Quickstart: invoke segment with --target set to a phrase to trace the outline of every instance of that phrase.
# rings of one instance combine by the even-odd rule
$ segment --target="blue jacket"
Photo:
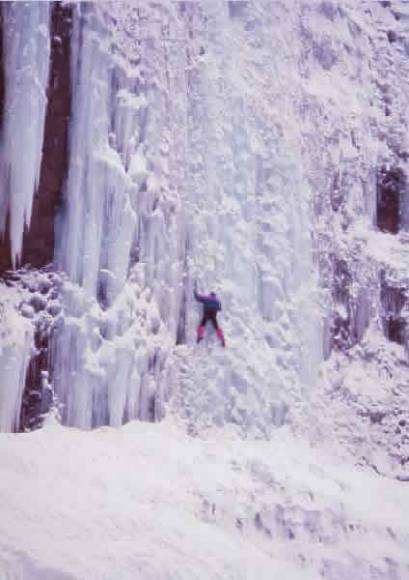
[[[205,295],[198,294],[195,289],[194,294],[195,299],[203,304],[205,310],[212,312],[217,312],[221,310],[221,303],[215,294]]]

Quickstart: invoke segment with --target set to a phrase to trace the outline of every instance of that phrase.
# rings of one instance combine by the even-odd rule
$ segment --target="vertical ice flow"
[[[110,14],[103,5],[81,4],[75,10],[73,41],[73,100],[70,137],[70,163],[58,229],[57,266],[66,271],[71,282],[64,287],[65,318],[54,338],[53,373],[56,390],[64,405],[66,422],[84,427],[105,423],[118,424],[129,418],[151,419],[160,416],[168,392],[174,385],[168,367],[177,333],[180,340],[192,342],[198,313],[191,294],[194,279],[204,289],[220,290],[225,306],[224,318],[231,351],[224,362],[215,360],[216,412],[223,422],[241,414],[234,406],[247,407],[245,420],[269,423],[284,384],[312,384],[320,357],[320,327],[313,308],[315,284],[310,243],[310,192],[300,167],[299,132],[292,121],[293,108],[284,100],[278,78],[288,79],[288,68],[279,50],[283,35],[292,35],[292,50],[299,45],[293,21],[281,32],[271,37],[272,18],[257,22],[258,44],[247,46],[246,30],[233,27],[226,4],[217,1],[214,5],[146,5],[141,12],[130,4],[110,5]],[[250,373],[236,354],[244,331],[248,334],[245,343],[257,355]],[[206,379],[192,358],[191,379],[203,394],[208,387],[200,387]],[[257,74],[252,85],[248,85],[245,72],[250,59]],[[280,379],[270,362],[272,356],[285,368]]]
[[[157,100],[147,118],[147,88],[141,65],[129,65],[129,60],[140,58],[139,48],[129,40],[125,55],[115,44],[106,23],[110,18],[104,7],[82,4],[75,11],[72,44],[73,94],[70,136],[70,159],[63,206],[58,222],[57,266],[68,274],[70,281],[64,288],[65,318],[53,340],[53,372],[55,388],[64,406],[65,419],[68,423],[85,427],[106,423],[117,425],[130,418],[150,419],[157,415],[159,407],[155,402],[155,389],[151,386],[159,381],[164,371],[163,349],[170,339],[165,326],[174,334],[177,325],[179,292],[177,276],[180,243],[179,224],[174,214],[178,201],[165,194],[160,165],[152,152],[150,161],[147,152],[160,137],[163,120],[163,100],[152,91]],[[150,47],[149,62],[158,60],[157,47]],[[153,133],[148,141],[146,134],[149,130]],[[163,63],[159,61],[156,65],[158,72]]]
[[[1,137],[0,188],[0,234],[4,234],[9,214],[9,222],[12,264],[16,265],[21,255],[24,228],[30,224],[33,196],[38,185],[41,160],[45,114],[47,101],[46,92],[48,80],[50,47],[49,24],[50,3],[45,2],[19,3],[10,2],[2,5],[3,23],[5,82],[5,113],[3,131]]]

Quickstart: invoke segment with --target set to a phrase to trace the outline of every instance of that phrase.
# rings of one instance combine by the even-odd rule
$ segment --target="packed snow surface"
[[[211,432],[205,437],[191,437],[173,421],[166,420],[159,424],[133,422],[119,429],[104,427],[88,433],[51,424],[31,434],[2,434],[0,449],[1,478],[0,483],[0,577],[16,580],[100,580],[218,579],[343,580],[389,579],[406,580],[409,576],[409,490],[407,484],[388,479],[350,467],[296,439],[283,427],[269,441],[240,439],[231,429]]]

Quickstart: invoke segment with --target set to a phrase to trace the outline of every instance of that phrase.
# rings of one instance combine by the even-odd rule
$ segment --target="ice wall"
[[[38,185],[40,169],[45,115],[47,100],[46,92],[48,79],[50,47],[49,28],[50,3],[45,2],[19,3],[10,2],[2,5],[3,60],[5,89],[1,138],[0,185],[0,234],[10,236],[11,260],[14,267],[20,261],[24,228],[29,227],[33,200]]]
[[[115,21],[105,7],[83,3],[74,13],[74,30],[72,39],[73,99],[70,138],[70,161],[62,211],[58,217],[56,264],[67,273],[71,282],[65,289],[65,318],[54,338],[53,353],[53,380],[68,423],[86,427],[107,423],[117,425],[130,418],[153,419],[161,416],[162,385],[166,357],[175,338],[179,315],[181,269],[184,257],[183,227],[178,196],[165,176],[173,156],[165,154],[170,146],[167,131],[164,93],[155,86],[165,75],[162,50],[156,47],[155,34],[158,30],[147,27],[146,34],[152,36],[152,46],[140,47],[138,36],[125,36],[126,44],[115,36]],[[129,7],[130,26],[134,26],[138,11]],[[146,72],[145,59],[150,68]]]
[[[373,355],[373,339],[395,361],[404,360],[407,337],[407,159],[407,10],[404,3],[358,6],[352,2],[216,2],[79,3],[72,5],[71,64],[71,106],[67,173],[56,223],[55,269],[61,272],[61,311],[51,334],[50,379],[61,405],[63,422],[87,428],[102,424],[118,425],[132,418],[151,420],[162,418],[166,406],[188,420],[189,428],[233,422],[247,433],[265,434],[286,420],[308,431],[312,422],[319,426],[325,406],[338,396],[332,384],[343,384],[344,371],[355,356],[364,367],[366,355],[379,370],[383,354]],[[191,294],[195,282],[201,291],[217,290],[224,304],[220,320],[226,333],[227,349],[221,351],[211,331],[198,348],[194,341],[200,311]],[[352,418],[344,411],[345,424]]]
[[[205,289],[214,286],[222,292],[226,312],[223,318],[228,339],[228,352],[191,352],[181,353],[181,389],[177,404],[183,408],[194,430],[200,422],[222,424],[227,420],[263,433],[274,424],[280,424],[289,406],[286,402],[289,390],[300,393],[305,385],[313,384],[321,354],[320,317],[316,302],[317,282],[314,271],[311,241],[311,191],[302,171],[299,127],[295,121],[293,108],[299,97],[298,88],[293,86],[290,98],[283,88],[292,84],[300,48],[296,30],[296,14],[276,3],[271,10],[261,3],[255,6],[231,3],[214,6],[214,10],[188,4],[182,12],[191,39],[188,44],[190,62],[188,84],[190,126],[188,132],[192,191],[186,193],[190,208],[189,221],[191,234],[190,273]],[[196,325],[198,315],[190,301],[189,327]]]
[[[293,118],[293,101],[283,95],[282,86],[291,82],[293,73],[280,52],[290,36],[286,58],[295,62],[299,51],[295,23],[296,14],[280,5],[269,13],[261,3],[255,11],[220,2],[212,4],[109,5],[79,5],[74,15],[72,46],[73,101],[70,140],[70,162],[59,226],[56,263],[72,281],[66,288],[64,320],[53,341],[53,380],[69,423],[86,427],[107,422],[116,425],[129,418],[154,418],[163,412],[163,377],[167,377],[166,393],[175,389],[180,381],[178,363],[170,373],[174,342],[188,345],[189,379],[183,390],[193,383],[203,392],[207,387],[207,367],[192,361],[198,312],[191,296],[194,281],[204,290],[216,289],[221,293],[226,313],[225,322],[231,357],[214,360],[214,399],[208,420],[252,423],[260,413],[263,428],[273,421],[277,401],[281,409],[283,385],[313,384],[321,356],[319,313],[316,308],[317,278],[312,261],[310,189],[302,173],[298,129]],[[199,396],[196,401],[197,413],[203,415]],[[275,29],[274,22],[279,17],[283,27]],[[250,87],[246,75],[255,74]],[[248,354],[247,368],[241,363]],[[264,383],[263,372],[270,378]],[[205,351],[198,358],[207,359]]]

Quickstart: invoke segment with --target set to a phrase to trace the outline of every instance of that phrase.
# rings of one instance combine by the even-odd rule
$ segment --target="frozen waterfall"
[[[283,131],[284,117],[277,118],[273,108],[280,96],[273,77],[286,72],[276,47],[267,42],[271,21],[260,24],[260,45],[241,58],[253,57],[260,76],[249,93],[245,78],[239,78],[226,44],[230,37],[239,44],[242,40],[226,4],[204,10],[196,6],[149,7],[144,11],[116,6],[80,5],[74,13],[72,44],[72,112],[70,134],[70,162],[58,224],[56,264],[70,276],[62,291],[65,315],[52,341],[53,382],[68,423],[85,427],[106,423],[117,425],[130,418],[154,418],[163,415],[164,394],[173,388],[170,365],[174,342],[193,342],[196,313],[191,296],[194,279],[203,287],[217,287],[223,295],[232,347],[240,342],[240,333],[251,328],[249,339],[265,352],[261,359],[277,356],[287,370],[289,381],[313,384],[320,357],[320,324],[311,307],[317,290],[317,278],[312,265],[310,192],[300,168],[299,134]],[[217,403],[211,413],[226,419],[223,407],[231,405],[230,388],[253,400],[250,390],[251,373],[243,379],[235,351],[230,359],[218,363]],[[259,400],[267,405],[267,423],[280,389],[278,377],[257,386]],[[268,92],[256,97],[264,82],[272,85]],[[309,312],[301,318],[297,314],[301,305]],[[267,60],[273,64],[271,72],[262,67]],[[286,123],[291,126],[291,106]],[[266,119],[271,130],[265,132]]]
[[[47,580],[113,577],[120,579],[195,578],[309,580],[407,580],[409,576],[409,397],[409,5],[408,1],[304,0],[130,0],[48,2],[0,2],[0,577]],[[215,291],[223,307],[216,313],[226,344],[212,314],[202,338],[203,306],[194,297]]]
[[[85,428],[106,424],[117,426],[131,419],[160,420],[168,410],[187,421],[190,429],[233,422],[246,433],[268,435],[271,428],[287,421],[296,425],[320,424],[315,415],[330,400],[339,398],[349,380],[350,363],[370,357],[376,370],[386,348],[391,365],[406,360],[407,322],[407,149],[407,67],[403,40],[407,25],[406,11],[377,4],[367,9],[346,3],[216,1],[212,2],[76,3],[60,6],[40,3],[2,5],[4,104],[2,147],[1,227],[5,237],[0,258],[10,253],[14,265],[19,262],[24,231],[29,229],[33,193],[47,205],[47,192],[38,186],[40,167],[59,201],[50,221],[53,263],[45,266],[48,283],[29,286],[30,269],[13,272],[26,288],[14,315],[35,329],[20,345],[2,392],[12,390],[14,403],[3,405],[1,429],[24,428],[16,410],[23,393],[40,392],[41,371],[47,371],[64,423]],[[227,350],[220,350],[210,330],[204,344],[194,345],[199,312],[191,293],[196,282],[202,291],[216,290],[222,298]],[[69,83],[59,85],[61,45],[69,56]],[[53,164],[53,139],[60,142],[58,170]],[[65,37],[58,31],[59,19],[65,18]],[[33,371],[25,376],[30,358]]]

